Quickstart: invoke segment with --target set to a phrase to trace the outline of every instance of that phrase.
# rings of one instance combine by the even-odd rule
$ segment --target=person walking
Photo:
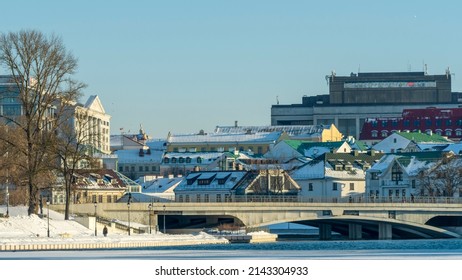
[[[104,237],[106,237],[108,233],[108,229],[106,225],[105,227],[104,225],[103,232]]]

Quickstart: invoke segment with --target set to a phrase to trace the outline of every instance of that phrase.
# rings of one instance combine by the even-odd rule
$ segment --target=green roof
[[[296,140],[285,140],[283,141],[295,150],[297,150],[300,154],[304,155],[305,151],[306,150],[315,147],[322,147],[330,149],[338,149],[346,141],[326,142],[315,142]]]
[[[417,143],[442,143],[440,142],[446,143],[453,142],[446,138],[436,134],[429,135],[429,134],[418,132],[395,132],[399,135],[409,140],[412,140]]]

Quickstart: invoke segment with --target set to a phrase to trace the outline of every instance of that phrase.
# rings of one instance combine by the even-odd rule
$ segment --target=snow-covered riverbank
[[[95,232],[72,220],[66,221],[62,214],[50,210],[49,228],[51,237],[47,237],[48,225],[48,219],[35,215],[27,216],[27,207],[9,207],[9,218],[0,218],[0,250],[49,250],[74,249],[128,248],[133,247],[166,246],[204,244],[218,244],[229,243],[226,239],[214,236],[204,233],[195,234],[173,235],[159,233],[153,234],[133,234],[129,236],[126,232],[109,232],[108,236],[104,237],[100,231],[98,236],[95,236]],[[0,206],[0,213],[6,213],[5,206]]]

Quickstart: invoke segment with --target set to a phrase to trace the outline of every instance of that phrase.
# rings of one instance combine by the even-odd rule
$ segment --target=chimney
[[[238,121],[236,119],[235,124],[235,128],[239,127],[238,126]]]

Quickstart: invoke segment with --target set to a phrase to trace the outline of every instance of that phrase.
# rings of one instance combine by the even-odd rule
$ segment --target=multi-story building
[[[329,95],[303,96],[301,104],[283,105],[273,105],[271,111],[271,125],[313,125],[334,124],[342,134],[359,139],[362,126],[368,118],[400,118],[404,109],[419,109],[428,107],[453,108],[462,103],[461,93],[451,92],[451,74],[448,69],[444,75],[429,75],[424,72],[359,73],[348,76],[338,76],[334,73],[326,77],[329,84]]]
[[[403,110],[402,116],[395,118],[369,118],[363,125],[360,136],[360,140],[373,144],[377,143],[387,137],[394,132],[423,132],[429,134],[434,134],[446,137],[451,140],[458,141],[462,140],[462,108],[437,108],[430,107],[422,109],[407,109]]]
[[[74,105],[75,110],[72,119],[73,125],[75,129],[83,129],[87,131],[84,133],[90,136],[85,139],[86,144],[91,145],[97,151],[103,154],[111,154],[110,145],[110,122],[111,116],[106,113],[100,99],[97,95],[91,95],[84,105],[79,103]],[[83,116],[83,120],[75,117],[76,115]],[[78,122],[82,122],[85,124],[78,124]]]
[[[293,140],[300,140],[318,142],[326,142],[339,141],[343,139],[343,136],[334,125],[330,124],[320,125],[290,125],[286,126],[282,125],[272,126],[238,126],[236,120],[235,126],[216,126],[215,133],[258,133],[279,132],[287,134],[288,137]]]
[[[229,151],[234,152],[234,150],[243,151],[249,151],[255,154],[261,155],[269,151],[278,141],[288,138],[287,134],[279,131],[269,132],[258,132],[254,133],[251,131],[236,133],[206,133],[202,130],[197,134],[187,134],[177,135],[169,133],[167,140],[167,152],[224,152]]]

